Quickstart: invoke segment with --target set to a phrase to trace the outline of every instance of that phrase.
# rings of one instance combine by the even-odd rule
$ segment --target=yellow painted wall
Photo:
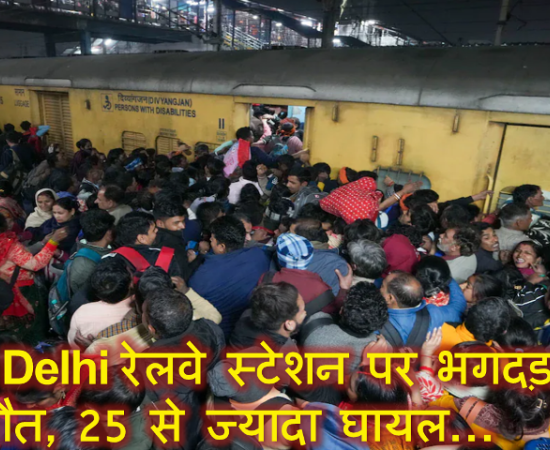
[[[3,127],[7,123],[12,123],[16,128],[16,130],[20,130],[19,124],[26,120],[32,122],[31,102],[29,90],[25,87],[13,86],[0,86],[0,126]]]
[[[197,142],[223,142],[234,137],[237,128],[248,125],[250,103],[263,103],[309,107],[305,146],[311,150],[312,163],[324,161],[332,166],[334,175],[344,165],[359,170],[374,169],[378,166],[395,166],[400,138],[405,140],[405,148],[402,169],[425,173],[444,200],[475,193],[488,187],[487,172],[493,174],[502,142],[505,123],[528,124],[550,126],[550,116],[474,111],[459,111],[460,117],[458,132],[453,133],[452,128],[457,111],[448,109],[343,102],[338,104],[338,122],[332,121],[335,102],[327,102],[258,98],[141,92],[70,89],[69,94],[74,139],[90,138],[95,147],[104,152],[121,145],[121,136],[124,131],[144,133],[148,146],[154,147],[156,137],[171,130],[176,137],[191,145]],[[0,123],[12,122],[17,125],[23,120],[39,121],[37,95],[26,88],[11,86],[0,86]],[[371,148],[373,135],[378,136],[378,157],[375,163],[371,162]],[[174,108],[184,115],[162,115],[157,108]],[[167,99],[190,100],[192,105],[166,105]],[[127,111],[129,107],[140,112]]]

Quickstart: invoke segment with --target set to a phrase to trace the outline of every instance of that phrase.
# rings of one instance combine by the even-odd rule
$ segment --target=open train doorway
[[[307,150],[305,143],[306,137],[306,128],[308,125],[310,114],[309,108],[302,106],[263,104],[252,104],[250,108],[250,126],[254,134],[255,141],[255,145],[259,147],[272,156],[280,156],[284,154],[296,155]]]

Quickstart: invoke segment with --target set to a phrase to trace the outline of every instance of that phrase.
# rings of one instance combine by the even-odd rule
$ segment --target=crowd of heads
[[[40,337],[49,344],[46,353],[56,359],[56,346],[68,344],[84,350],[123,333],[138,331],[145,352],[159,342],[178,349],[183,339],[197,339],[209,353],[203,386],[196,391],[176,388],[176,394],[196,407],[188,448],[211,448],[201,430],[200,409],[222,399],[235,409],[247,410],[276,396],[298,410],[307,402],[328,403],[344,409],[424,409],[434,402],[459,414],[465,399],[473,396],[488,406],[479,425],[500,436],[503,442],[514,442],[526,435],[543,435],[550,425],[546,388],[522,389],[468,377],[468,384],[441,383],[439,393],[427,392],[438,368],[415,364],[411,374],[425,390],[416,391],[395,376],[388,386],[369,370],[368,352],[398,352],[410,347],[434,361],[443,349],[455,353],[541,352],[550,341],[544,326],[550,319],[548,284],[550,249],[531,234],[544,199],[540,186],[519,185],[509,200],[489,215],[474,204],[488,192],[442,202],[438,192],[409,183],[400,187],[388,176],[383,182],[375,172],[344,167],[336,173],[326,161],[314,164],[290,154],[258,156],[257,151],[229,177],[224,174],[225,161],[204,143],[192,148],[180,142],[178,150],[167,156],[147,147],[128,151],[118,147],[102,154],[89,139],[80,139],[73,159],[54,145],[35,155],[28,182],[15,192],[9,180],[0,181],[0,238],[15,239],[36,255],[45,255],[47,245],[57,246],[40,268],[22,267],[58,292],[60,281],[85,271],[82,293],[71,292],[70,304],[83,295],[65,325],[69,335]],[[221,380],[229,365],[223,349],[254,350],[263,339],[275,346],[277,351],[352,348],[344,386],[327,385],[312,391],[284,382],[272,388],[234,389]],[[115,403],[133,413],[166,394],[155,386],[135,390],[124,380],[121,363],[110,361],[111,385],[103,392],[86,385],[69,394],[57,384],[43,389],[23,387],[13,397],[26,409],[49,409],[47,426],[59,434],[59,449],[98,449],[99,445],[76,443],[81,423],[77,408],[101,408]],[[376,187],[366,194],[376,201],[376,220],[364,217],[349,221],[326,206],[339,189],[362,190],[366,178]],[[302,123],[279,116],[273,130],[280,139],[298,136]],[[5,125],[5,147],[25,151],[24,135]],[[260,142],[256,128],[239,128],[234,145]],[[101,254],[98,261],[75,264],[82,244]],[[275,114],[268,107],[256,106],[252,116],[268,126]],[[129,257],[128,248],[148,263],[143,267]],[[172,249],[165,267],[161,261],[166,247]],[[4,343],[14,345],[20,337],[13,333]],[[22,123],[23,133],[34,129],[29,122]],[[276,448],[292,448],[286,441]],[[33,349],[38,360],[45,354]],[[90,325],[91,335],[82,335]]]

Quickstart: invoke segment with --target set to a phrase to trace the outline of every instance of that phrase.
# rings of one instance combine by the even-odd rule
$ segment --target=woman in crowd
[[[463,286],[463,293],[468,305],[468,309],[470,308],[480,300],[490,297],[502,297],[503,291],[502,283],[498,279],[491,275],[487,274],[471,275]]]
[[[35,196],[36,206],[33,213],[30,214],[25,223],[25,229],[33,233],[47,221],[53,218],[53,208],[54,204],[57,199],[57,196],[53,190],[46,188],[38,191]]]
[[[4,310],[0,319],[0,327],[3,332],[8,332],[28,343],[38,342],[43,338],[48,328],[47,321],[47,308],[46,293],[34,281],[35,273],[48,265],[52,258],[60,242],[67,237],[67,229],[59,228],[53,232],[42,250],[34,257],[19,241],[15,233],[8,231],[7,224],[4,216],[0,215],[0,277],[7,283],[13,286],[13,299],[8,308]]]

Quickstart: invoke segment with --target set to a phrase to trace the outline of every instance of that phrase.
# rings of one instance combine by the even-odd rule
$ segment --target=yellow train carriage
[[[128,150],[141,146],[155,146],[163,153],[175,148],[179,139],[187,143],[206,142],[213,146],[233,137],[236,129],[249,123],[251,103],[306,107],[304,146],[311,151],[312,162],[326,161],[336,170],[343,166],[365,169],[391,166],[407,172],[423,173],[444,199],[474,193],[490,185],[499,191],[506,187],[528,182],[550,189],[546,174],[549,167],[550,123],[550,49],[546,47],[512,47],[508,48],[464,48],[446,49],[386,48],[259,52],[236,52],[141,55],[114,55],[72,58],[0,60],[0,122],[18,124],[24,120],[51,125],[50,138],[70,151],[78,139],[87,137],[102,151],[121,146]]]

